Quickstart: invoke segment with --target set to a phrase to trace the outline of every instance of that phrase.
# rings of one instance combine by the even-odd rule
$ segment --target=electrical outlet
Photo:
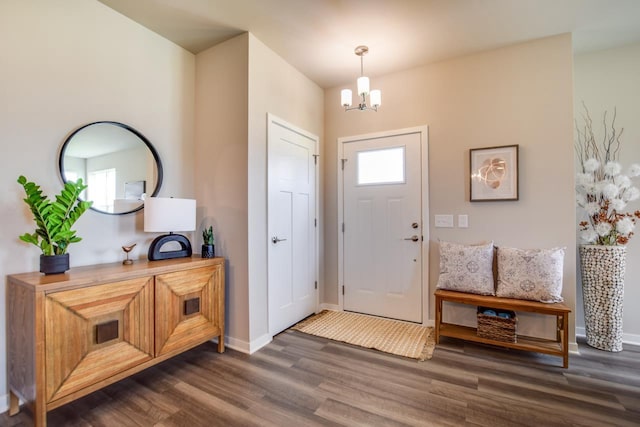
[[[468,228],[468,215],[464,214],[460,214],[462,215],[458,215],[458,227],[461,228]]]
[[[453,215],[435,215],[435,227],[440,228],[453,228],[454,226],[454,222]]]

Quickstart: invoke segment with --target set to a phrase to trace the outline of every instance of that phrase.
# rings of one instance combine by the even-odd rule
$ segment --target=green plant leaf
[[[42,195],[42,191],[38,185],[29,181],[22,174],[17,180],[19,184],[23,186],[26,196],[24,200],[33,212],[36,229],[33,234],[26,233],[19,238],[24,241],[38,245],[44,255],[65,254],[69,244],[77,242],[81,240],[71,228],[79,218],[92,204],[91,202],[81,201],[78,198],[80,194],[87,186],[83,184],[81,178],[76,182],[70,181],[66,183],[60,193],[56,195],[54,202],[49,201],[47,197]]]
[[[37,233],[29,234],[30,233],[26,233],[20,236],[19,235],[19,239],[27,243],[30,243],[39,246],[38,241],[39,243],[39,238]]]

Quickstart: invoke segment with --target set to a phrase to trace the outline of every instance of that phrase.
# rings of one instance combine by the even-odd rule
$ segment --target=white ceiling
[[[432,62],[538,38],[569,32],[573,33],[575,53],[640,42],[640,0],[133,0],[99,0],[105,4],[190,51],[196,53],[248,30],[287,61],[322,87],[327,88],[350,82],[359,74],[360,62],[353,52],[356,45],[367,44],[370,50],[364,61],[365,73],[370,76],[380,75]]]

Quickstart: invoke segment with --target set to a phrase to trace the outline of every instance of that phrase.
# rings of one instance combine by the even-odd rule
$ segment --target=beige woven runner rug
[[[292,329],[309,334],[402,356],[416,359],[423,361],[432,357],[435,345],[433,328],[410,323],[347,312],[324,310],[316,315],[312,316],[293,326]]]

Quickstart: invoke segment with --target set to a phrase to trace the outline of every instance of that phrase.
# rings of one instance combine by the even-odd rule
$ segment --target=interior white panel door
[[[269,119],[268,135],[268,283],[269,331],[273,336],[316,311],[317,306],[316,239],[315,217],[316,205],[316,172],[315,160],[316,140],[275,120]]]
[[[343,143],[344,172],[343,181],[344,248],[343,252],[344,290],[343,305],[345,310],[422,323],[422,212],[421,145],[419,132]]]

